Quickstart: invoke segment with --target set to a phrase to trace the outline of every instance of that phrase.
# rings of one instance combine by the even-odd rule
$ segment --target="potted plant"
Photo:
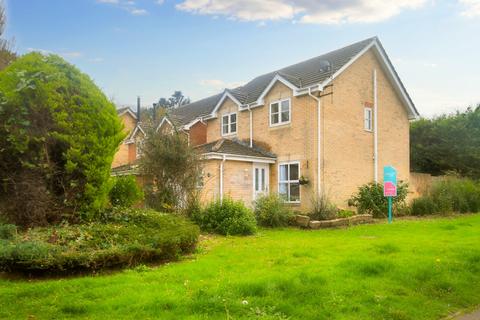
[[[308,178],[303,176],[301,176],[299,180],[299,184],[302,185],[308,185],[310,182]]]

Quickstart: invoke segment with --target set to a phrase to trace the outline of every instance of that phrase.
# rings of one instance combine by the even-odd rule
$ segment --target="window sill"
[[[285,204],[289,206],[296,207],[301,206],[301,202],[300,201],[298,202],[285,202]]]
[[[279,129],[290,128],[292,127],[291,122],[290,122],[283,124],[271,125],[269,126],[269,130],[275,130]]]
[[[228,137],[226,138],[231,137],[237,136],[237,132],[233,133],[225,134],[220,135],[223,137]]]

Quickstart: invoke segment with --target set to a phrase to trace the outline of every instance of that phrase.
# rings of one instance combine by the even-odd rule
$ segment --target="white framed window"
[[[291,119],[291,100],[289,99],[285,99],[283,100],[275,101],[270,104],[270,126],[274,126],[286,124],[290,123]]]
[[[236,112],[234,113],[224,114],[222,117],[221,125],[222,129],[222,135],[226,135],[235,134],[237,133],[237,114]]]
[[[279,179],[278,192],[280,196],[284,198],[286,202],[293,203],[300,203],[300,185],[299,181],[300,177],[300,163],[298,162],[279,163],[278,175]]]
[[[364,129],[367,131],[372,131],[373,129],[373,113],[372,108],[364,108]]]

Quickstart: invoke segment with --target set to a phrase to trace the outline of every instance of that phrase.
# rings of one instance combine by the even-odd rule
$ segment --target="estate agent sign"
[[[392,198],[397,196],[397,172],[395,168],[391,166],[385,166],[384,169],[384,196],[389,198],[388,199],[388,220],[390,224],[392,221]]]

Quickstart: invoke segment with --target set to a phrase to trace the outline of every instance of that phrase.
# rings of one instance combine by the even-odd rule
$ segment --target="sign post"
[[[384,169],[384,196],[388,198],[388,223],[392,223],[393,218],[392,209],[393,197],[397,197],[397,172],[395,168],[391,166],[385,166]]]

